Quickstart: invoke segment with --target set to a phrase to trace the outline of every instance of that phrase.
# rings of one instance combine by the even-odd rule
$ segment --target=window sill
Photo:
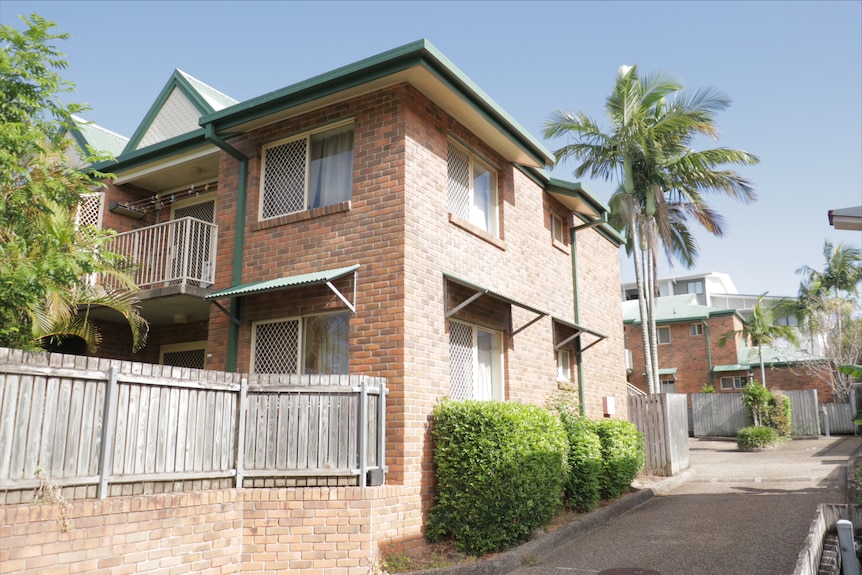
[[[566,244],[559,241],[555,239],[552,239],[552,243],[554,247],[566,254],[571,255],[570,247]]]
[[[492,235],[479,227],[472,224],[468,221],[449,212],[449,222],[489,243],[502,250],[506,250],[506,244],[503,240]]]
[[[309,210],[283,215],[257,222],[254,226],[252,231],[256,231],[299,222],[337,213],[346,212],[351,209],[351,201],[345,201]]]

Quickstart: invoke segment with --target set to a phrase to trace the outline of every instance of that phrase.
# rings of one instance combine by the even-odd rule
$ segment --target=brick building
[[[663,393],[700,393],[705,386],[712,386],[717,393],[739,392],[750,379],[761,380],[759,350],[738,337],[729,340],[723,347],[717,343],[727,333],[741,331],[743,318],[738,310],[717,308],[700,304],[696,293],[655,298],[655,307],[659,361],[659,373]],[[828,383],[813,378],[804,368],[804,363],[820,359],[787,344],[762,347],[767,387],[771,390],[817,389],[820,402],[833,401],[832,391]],[[643,391],[647,391],[641,324],[637,299],[623,303],[626,349],[631,355],[628,381]]]
[[[578,393],[586,415],[602,417],[604,397],[616,398],[616,417],[626,418],[625,357],[619,284],[618,249],[622,239],[604,223],[607,209],[578,184],[550,178],[544,170],[554,157],[428,42],[419,41],[241,103],[176,70],[131,139],[108,137],[100,141],[123,147],[114,162],[97,166],[117,177],[84,211],[103,227],[121,231],[113,248],[136,261],[142,312],[151,325],[147,346],[133,355],[125,326],[106,315],[100,318],[106,344],[100,352],[108,357],[216,370],[256,373],[346,373],[385,377],[390,393],[387,406],[386,483],[388,497],[402,509],[380,534],[382,540],[409,542],[421,539],[422,517],[434,500],[429,417],[440,398],[502,399],[540,404],[565,383]],[[102,135],[94,126],[84,126],[78,137]]]

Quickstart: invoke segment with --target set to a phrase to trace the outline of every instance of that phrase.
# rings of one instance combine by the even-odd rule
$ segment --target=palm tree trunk
[[[649,323],[649,332],[653,377],[654,393],[661,393],[661,386],[659,368],[658,345],[657,330],[655,318],[655,300],[658,288],[656,272],[656,261],[655,257],[657,244],[657,232],[654,218],[648,218],[646,222],[647,234],[647,260],[646,264],[648,267],[648,288],[649,296],[647,300],[647,304]]]
[[[758,345],[759,356],[761,375],[761,383],[765,389],[766,388],[765,373],[765,369],[762,351],[762,344]]]
[[[632,243],[633,255],[638,293],[638,301],[641,324],[641,332],[644,355],[644,367],[647,383],[648,393],[653,394],[655,388],[650,345],[647,300],[648,294],[644,279],[643,252],[643,246],[641,242],[641,235],[633,213],[630,218],[629,225],[633,238]]]

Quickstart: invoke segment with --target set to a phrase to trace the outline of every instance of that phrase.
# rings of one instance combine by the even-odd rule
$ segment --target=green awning
[[[726,365],[714,366],[713,372],[723,372],[744,371],[748,371],[750,368],[750,366],[745,364],[730,364]]]
[[[514,305],[532,313],[536,314],[536,317],[525,325],[515,329],[511,324],[511,314],[510,317],[510,331],[513,336],[535,322],[548,315],[548,313],[506,296],[498,292],[450,274],[444,272],[443,276],[445,280],[458,284],[476,292],[476,293],[455,307],[446,311],[446,320],[475,301],[482,296],[487,296],[510,305]]]
[[[355,304],[348,301],[341,292],[334,287],[331,282],[359,270],[359,263],[352,266],[285,277],[269,280],[238,285],[211,293],[203,298],[209,300],[226,297],[236,297],[250,295],[255,295],[266,292],[324,283],[355,313]],[[356,298],[356,284],[354,280],[354,303]]]
[[[572,335],[559,342],[555,342],[555,349],[558,350],[567,345],[576,338],[580,337],[582,333],[586,333],[595,337],[596,339],[585,346],[582,342],[581,352],[582,352],[603,340],[606,339],[607,336],[578,324],[572,323],[554,316],[552,316],[552,321],[572,330]]]
[[[677,368],[659,368],[658,373],[659,376],[673,376],[674,381],[676,378]],[[646,375],[646,371],[642,371],[642,375]]]

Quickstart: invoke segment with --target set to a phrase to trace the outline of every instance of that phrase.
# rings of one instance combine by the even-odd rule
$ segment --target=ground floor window
[[[748,382],[748,376],[733,376],[731,377],[721,377],[720,384],[722,390],[726,390],[743,389]]]
[[[662,393],[675,393],[675,379],[660,379]]]
[[[205,369],[206,353],[206,341],[197,341],[178,344],[161,345],[160,350],[160,364],[170,366],[200,369]]]
[[[256,322],[253,326],[252,355],[252,373],[301,374],[347,374],[349,362],[349,312],[334,313]]]
[[[503,349],[501,333],[463,322],[450,320],[450,399],[503,400]]]
[[[572,380],[571,375],[571,353],[567,350],[562,349],[557,351],[557,381],[560,382],[571,383]]]

